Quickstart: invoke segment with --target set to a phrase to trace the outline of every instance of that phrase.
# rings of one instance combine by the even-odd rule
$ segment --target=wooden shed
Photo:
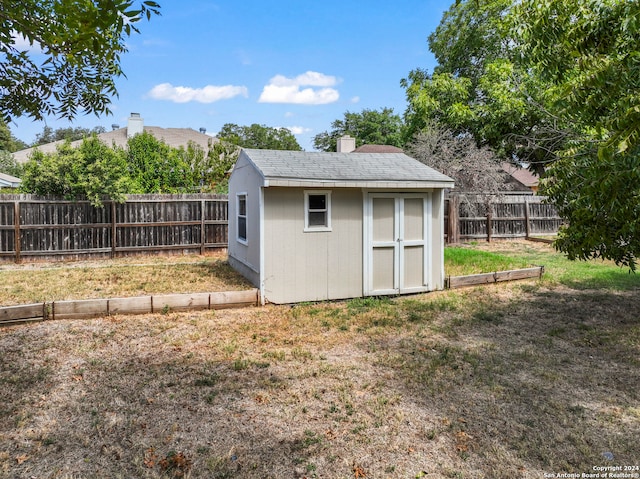
[[[453,180],[402,153],[331,153],[243,149],[229,179],[229,263],[259,288],[262,303],[288,303],[422,292],[444,288],[444,229],[443,220],[444,188],[453,188]]]

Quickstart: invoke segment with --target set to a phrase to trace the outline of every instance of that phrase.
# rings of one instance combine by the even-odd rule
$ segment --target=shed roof
[[[447,176],[402,153],[335,153],[273,150],[243,149],[241,153],[255,166],[264,179],[263,186],[344,187],[385,188],[453,188],[453,180]]]

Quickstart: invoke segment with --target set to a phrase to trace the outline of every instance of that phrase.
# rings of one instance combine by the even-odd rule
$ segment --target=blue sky
[[[208,133],[215,134],[226,123],[245,125],[257,123],[273,127],[287,127],[293,131],[304,150],[313,150],[313,136],[329,129],[333,120],[343,118],[345,112],[388,107],[402,115],[406,102],[400,80],[417,67],[433,69],[435,61],[427,46],[427,37],[435,29],[452,0],[344,1],[327,0],[319,2],[288,0],[275,2],[247,0],[243,2],[194,0],[182,1],[159,0],[163,15],[140,23],[141,34],[132,36],[128,41],[129,52],[122,57],[122,64],[126,77],[118,80],[119,97],[112,100],[113,116],[79,116],[73,124],[52,118],[45,123],[54,128],[74,126],[111,128],[112,123],[125,126],[130,112],[138,112],[148,126],[206,128]],[[15,136],[30,143],[46,124],[18,118],[10,127]]]

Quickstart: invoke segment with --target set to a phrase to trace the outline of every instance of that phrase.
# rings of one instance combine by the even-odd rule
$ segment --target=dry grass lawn
[[[226,252],[205,255],[131,257],[99,261],[82,261],[59,263],[26,263],[18,265],[11,263],[0,263],[0,306],[79,299],[123,297],[156,294],[208,292],[247,289],[253,287],[238,274],[226,263]]]
[[[543,478],[545,473],[594,473],[593,466],[640,465],[640,304],[636,291],[604,293],[530,281],[393,299],[364,299],[334,303],[120,317],[92,320],[48,322],[0,328],[0,478],[520,478]]]

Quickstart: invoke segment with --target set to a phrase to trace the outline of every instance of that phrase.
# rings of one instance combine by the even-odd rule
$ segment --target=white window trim
[[[332,231],[331,222],[331,191],[327,190],[304,190],[304,222],[305,220],[304,232],[328,232]],[[309,195],[326,195],[326,204],[327,224],[322,226],[309,226]]]
[[[247,235],[248,227],[247,217],[248,203],[248,196],[246,192],[237,192],[236,195],[236,241],[244,245],[248,245],[248,234]],[[240,236],[240,229],[239,225],[240,223],[239,218],[241,218],[240,211],[240,198],[244,196],[245,204],[245,213],[244,217],[245,221],[245,234],[247,237],[243,239]]]

